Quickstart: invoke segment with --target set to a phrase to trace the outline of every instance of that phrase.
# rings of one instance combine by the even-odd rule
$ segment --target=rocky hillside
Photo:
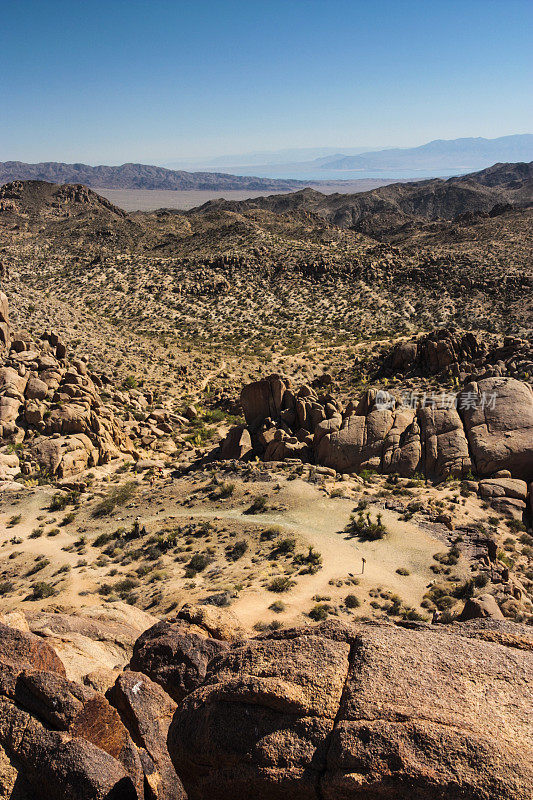
[[[21,180],[44,181],[55,183],[82,184],[94,188],[123,189],[194,190],[208,190],[217,191],[238,189],[253,190],[273,190],[294,189],[303,185],[304,181],[237,176],[223,173],[205,172],[188,172],[147,165],[130,163],[117,166],[91,166],[83,164],[69,164],[54,162],[46,162],[34,164],[10,161],[0,163],[0,184]]]
[[[527,207],[533,203],[533,162],[513,164],[497,164],[483,171],[447,180],[437,179],[412,183],[397,183],[355,195],[324,195],[312,189],[306,189],[286,197],[278,196],[249,200],[239,203],[223,202],[222,207],[229,209],[258,207],[277,212],[285,212],[298,210],[311,212],[342,228],[349,228],[385,240],[404,238],[417,225],[440,220],[449,221],[459,218],[463,215],[496,215],[502,211],[504,206]]]

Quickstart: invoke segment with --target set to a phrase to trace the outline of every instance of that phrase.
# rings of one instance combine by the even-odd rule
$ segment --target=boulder
[[[65,667],[67,675],[71,680],[80,681],[96,670],[111,671],[125,667],[131,657],[134,645],[140,635],[157,621],[154,617],[125,603],[117,602],[102,606],[88,607],[80,610],[75,614],[70,614],[47,611],[27,611],[26,616],[29,627],[42,641],[48,643],[59,656]],[[102,675],[93,682],[88,681],[86,685],[92,685],[98,691],[102,691],[102,683],[97,684],[96,680],[109,680]],[[104,691],[114,682],[116,675],[105,686]]]
[[[287,387],[285,382],[276,374],[244,386],[241,392],[240,401],[247,425],[255,426],[267,418],[278,419],[282,408],[283,395]]]
[[[436,800],[479,800],[497,797],[501,800],[522,800],[533,791],[532,709],[526,697],[533,674],[533,650],[520,650],[492,634],[493,641],[477,637],[475,627],[461,633],[461,624],[446,626],[413,625],[409,628],[372,623],[343,626],[327,623],[314,629],[286,631],[235,645],[210,662],[204,683],[178,705],[168,736],[169,753],[191,800],[251,800],[260,796],[264,800]]]
[[[229,609],[205,605],[185,604],[180,610],[177,615],[178,620],[184,620],[188,623],[199,627],[209,636],[214,639],[225,641],[231,641],[245,636],[245,632],[241,625],[237,616]]]
[[[154,768],[147,772],[146,765],[147,759],[142,760],[146,776],[154,800],[182,800],[187,796],[171,762],[166,745],[169,726],[177,705],[162,688],[153,682],[144,674],[127,670],[118,676],[116,682],[106,695],[110,703],[117,709],[124,724],[137,744],[145,750]]]
[[[486,480],[479,481],[479,491],[481,498],[486,499],[505,497],[514,498],[520,500],[525,503],[527,496],[527,482],[518,479],[504,478],[495,478]]]
[[[32,376],[29,379],[26,385],[25,392],[25,398],[28,400],[42,400],[46,398],[48,393],[48,385],[43,381],[36,377]]]
[[[489,476],[498,470],[507,469],[513,477],[528,481],[533,479],[533,393],[529,385],[513,378],[487,378],[467,385],[459,395],[458,406],[465,428],[477,473],[483,476]]]
[[[467,600],[459,617],[459,621],[466,621],[474,619],[484,618],[505,619],[495,599],[492,595],[486,594],[478,597],[472,597]]]
[[[14,667],[19,671],[26,669],[32,669],[36,671],[42,670],[55,673],[66,676],[65,668],[62,662],[50,645],[32,633],[28,633],[0,623],[0,664]]]
[[[99,454],[89,437],[83,434],[68,436],[61,436],[54,438],[43,436],[37,438],[32,442],[30,450],[40,469],[52,476],[56,475],[60,478],[67,478],[80,473],[82,471],[99,463]]]
[[[219,458],[223,460],[242,459],[252,450],[252,444],[250,435],[247,429],[244,425],[239,425],[231,428],[220,446]]]
[[[144,673],[153,681],[158,684],[178,703],[188,694],[200,685],[204,680],[208,663],[215,656],[227,648],[225,643],[211,638],[199,627],[182,621],[172,623],[160,622],[150,628],[141,635],[134,645],[133,654],[129,665],[131,670]]]
[[[418,409],[418,418],[421,430],[422,450],[425,477],[445,478],[451,475],[455,477],[462,477],[470,470],[471,464],[467,441],[461,420],[455,408],[441,408],[429,406]]]

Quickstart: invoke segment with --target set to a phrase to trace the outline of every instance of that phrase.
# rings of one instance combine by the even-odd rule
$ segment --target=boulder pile
[[[55,332],[46,332],[36,342],[28,332],[19,331],[13,339],[10,334],[7,311],[7,297],[0,293],[0,448],[0,481],[10,480],[20,472],[27,475],[37,473],[67,479],[88,467],[103,463],[123,452],[132,452],[132,443],[127,432],[110,407],[103,402],[99,391],[102,387],[102,380],[90,371],[86,360],[82,358],[67,359],[66,346]]]
[[[533,391],[527,383],[509,377],[487,378],[467,384],[457,396],[442,393],[428,401],[406,402],[401,392],[396,396],[382,390],[370,389],[358,400],[343,404],[330,394],[319,394],[309,385],[293,391],[289,380],[276,374],[244,386],[240,399],[247,425],[232,428],[216,454],[218,458],[247,458],[257,455],[265,461],[278,461],[295,458],[347,473],[368,469],[409,477],[418,472],[428,478],[441,480],[449,476],[463,477],[472,472],[485,478],[505,469],[511,477],[526,481],[533,481]]]
[[[533,792],[532,708],[528,700],[533,673],[533,639],[529,627],[497,618],[482,597],[475,609],[467,609],[466,621],[448,625],[327,622],[315,627],[278,631],[249,639],[223,619],[212,620],[195,607],[185,607],[173,621],[155,623],[135,644],[133,660],[101,690],[94,687],[94,673],[78,682],[68,679],[65,666],[46,640],[0,623],[0,796],[31,800],[235,800],[321,800],[381,800],[387,796],[400,800],[490,800],[523,800]]]
[[[447,374],[457,377],[461,382],[484,378],[508,376],[533,383],[533,346],[527,340],[514,337],[505,337],[503,341],[495,345],[490,345],[471,332],[461,334],[452,329],[439,329],[421,337],[399,342],[386,357],[380,371],[383,376],[404,375],[429,376]]]

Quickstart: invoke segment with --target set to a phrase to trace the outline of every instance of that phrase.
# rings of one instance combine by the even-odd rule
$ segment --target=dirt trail
[[[296,585],[287,593],[277,595],[266,590],[258,578],[251,587],[242,589],[232,608],[245,626],[252,627],[258,620],[269,621],[278,617],[286,624],[301,623],[316,601],[314,596],[331,597],[331,603],[342,605],[347,594],[354,593],[361,600],[360,614],[371,614],[369,591],[380,587],[398,594],[406,605],[418,607],[428,584],[435,576],[430,570],[433,554],[443,549],[443,543],[415,524],[399,520],[397,513],[369,505],[368,509],[374,518],[379,510],[388,533],[384,539],[373,542],[363,542],[344,533],[354,507],[353,500],[330,497],[319,487],[301,479],[290,481],[281,479],[275,501],[283,510],[274,510],[264,514],[249,515],[245,513],[247,506],[206,508],[204,504],[178,508],[170,499],[154,513],[154,509],[137,508],[144,523],[159,523],[170,513],[169,519],[208,519],[231,520],[261,529],[274,525],[279,526],[283,533],[296,535],[299,553],[311,546],[322,555],[322,567],[315,575],[295,575]],[[6,542],[0,552],[7,555],[8,543],[13,535],[23,540],[20,549],[32,559],[39,555],[49,558],[52,564],[75,566],[80,558],[75,552],[64,552],[62,548],[72,543],[77,534],[62,526],[58,535],[49,538],[46,534],[55,521],[49,514],[44,535],[35,540],[28,536],[47,509],[54,490],[49,486],[26,496],[16,510],[23,512],[23,520],[13,529],[4,528],[0,543]],[[77,605],[85,603],[79,594],[80,590],[94,590],[95,581],[104,579],[107,568],[93,565],[77,571],[75,576],[66,578],[61,596],[61,603]],[[285,562],[281,560],[263,564],[248,574],[281,575]],[[280,617],[268,609],[277,598],[283,600],[287,609]],[[348,585],[343,582],[350,578],[358,579],[358,585]],[[409,575],[401,576],[395,571],[401,567],[409,571]],[[14,511],[6,509],[5,523]],[[367,561],[362,575],[362,558]],[[56,525],[62,515],[54,515]],[[183,580],[176,576],[176,587]]]
[[[343,532],[353,511],[353,501],[345,499],[331,499],[305,481],[297,480],[285,485],[278,499],[288,506],[288,510],[251,516],[244,513],[244,509],[219,508],[215,510],[191,507],[184,511],[173,512],[175,517],[229,519],[264,528],[275,524],[285,532],[301,537],[303,546],[311,545],[322,554],[323,566],[316,574],[298,576],[296,586],[287,594],[279,595],[257,588],[243,590],[231,608],[244,625],[251,625],[259,619],[272,619],[277,616],[267,608],[275,599],[282,599],[288,608],[282,620],[287,623],[300,622],[302,613],[310,610],[315,595],[343,597],[352,592],[365,601],[360,610],[369,613],[367,593],[372,588],[382,587],[398,594],[407,605],[418,606],[429,582],[435,577],[429,568],[434,553],[442,550],[442,543],[413,523],[399,520],[397,513],[369,505],[368,509],[374,517],[378,510],[389,533],[384,539],[373,542],[350,538]],[[340,588],[328,585],[330,579],[345,579],[352,575],[360,581],[358,586]],[[396,571],[400,566],[409,570],[409,576],[399,576]],[[160,519],[159,514],[142,518],[148,522]],[[366,560],[364,575],[361,570],[363,556]]]

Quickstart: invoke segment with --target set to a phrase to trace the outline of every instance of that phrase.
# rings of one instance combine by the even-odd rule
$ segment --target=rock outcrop
[[[63,665],[48,643],[25,631],[0,625],[0,787],[6,797],[28,800],[224,800],[232,798],[275,800],[382,800],[386,797],[452,800],[522,800],[533,791],[532,712],[528,698],[533,672],[533,639],[529,627],[503,620],[487,598],[479,597],[465,604],[464,621],[448,625],[328,622],[318,626],[281,631],[251,639],[215,640],[211,634],[229,636],[233,621],[218,611],[202,620],[200,611],[189,606],[175,623],[159,623],[142,635],[135,649],[141,670],[120,669],[104,695],[92,686],[67,679]],[[62,616],[62,629],[78,627]],[[161,683],[175,690],[172,699]],[[15,614],[13,623],[24,626]]]
[[[56,332],[47,332],[36,342],[27,332],[21,331],[11,340],[7,312],[7,297],[1,293],[0,298],[0,445],[23,445],[16,473],[27,475],[36,473],[62,479],[69,478],[89,467],[104,463],[124,452],[132,453],[133,447],[127,431],[115,415],[112,409],[104,404],[99,392],[100,379],[91,373],[84,359],[66,360],[66,347]],[[4,464],[0,463],[0,481],[10,479],[14,476],[1,473]]]
[[[235,646],[211,661],[204,683],[178,706],[169,734],[169,752],[191,800],[243,798],[290,800],[408,798],[453,800],[491,798],[521,800],[533,790],[532,746],[529,736],[533,719],[525,701],[532,674],[532,654],[479,638],[471,627],[466,640],[460,626],[415,626],[411,629],[372,624],[344,627],[327,624],[314,629],[289,631]]]
[[[488,378],[466,385],[461,395],[464,402],[460,404],[460,411],[478,475],[488,476],[499,470],[508,470],[514,478],[529,480],[533,479],[533,392],[527,384],[512,378]]]
[[[513,337],[505,337],[502,342],[491,344],[481,339],[480,335],[469,332],[462,334],[452,329],[440,329],[418,338],[399,342],[386,356],[380,369],[380,374],[384,376],[401,375],[412,376],[452,375],[462,380],[475,380],[492,377],[510,377],[533,382],[533,355],[531,343],[526,340]]]
[[[319,395],[312,387],[303,386],[295,392],[287,380],[274,375],[243,387],[241,394],[241,404],[249,427],[233,428],[214,455],[217,459],[259,456],[267,462],[296,458],[347,473],[368,469],[409,477],[418,472],[432,479],[442,480],[448,476],[463,477],[472,471],[481,476],[490,476],[505,468],[513,478],[529,480],[533,477],[533,393],[528,384],[511,378],[488,378],[468,385],[456,396],[444,393],[422,401],[416,395],[413,403],[401,393],[396,396],[382,390],[370,389],[358,400],[343,405],[330,394]]]

